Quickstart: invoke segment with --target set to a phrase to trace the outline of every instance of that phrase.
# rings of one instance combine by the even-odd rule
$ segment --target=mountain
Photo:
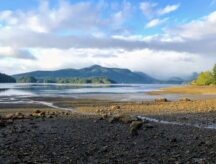
[[[199,75],[199,73],[195,72],[194,71],[191,75],[185,78],[184,79],[188,82],[190,82],[196,79]]]
[[[200,75],[196,72],[194,72],[190,75],[181,77],[172,77],[167,80],[161,80],[160,83],[165,84],[185,84],[190,82],[197,78],[198,75]]]
[[[22,76],[24,77],[16,78],[16,82],[19,83],[36,83],[37,81],[38,80],[31,76]]]
[[[0,73],[0,83],[15,83],[16,81],[14,78],[5,74]]]
[[[27,77],[33,77],[37,79],[53,79],[72,78],[84,78],[101,77],[105,77],[112,81],[116,83],[156,83],[159,81],[155,79],[146,74],[138,72],[133,72],[128,69],[112,68],[108,68],[97,65],[93,65],[93,66],[81,69],[65,69],[53,71],[37,71],[20,74],[19,74],[12,76],[16,78]]]
[[[164,82],[164,83],[171,84],[181,84],[185,82],[182,78],[176,77],[171,77],[170,79]]]

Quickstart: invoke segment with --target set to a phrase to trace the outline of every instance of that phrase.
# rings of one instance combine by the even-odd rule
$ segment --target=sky
[[[164,79],[179,76],[188,76],[192,73],[211,69],[216,62],[216,0],[119,0],[35,0],[0,0],[0,71],[11,75],[19,73],[37,70],[54,70],[68,68],[81,68],[90,66],[96,64],[107,67],[127,68],[136,71],[144,72],[158,78]]]

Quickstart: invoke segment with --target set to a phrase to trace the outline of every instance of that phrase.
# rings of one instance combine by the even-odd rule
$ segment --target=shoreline
[[[116,101],[105,100],[89,99],[61,98],[53,97],[34,97],[22,101],[18,100],[18,102],[0,102],[0,115],[3,113],[25,112],[37,110],[44,110],[44,109],[53,111],[68,112],[84,114],[100,115],[98,116],[104,115],[127,114],[134,115],[151,119],[157,119],[159,123],[160,121],[169,122],[178,122],[180,123],[200,125],[210,125],[214,123],[214,117],[216,117],[216,98],[208,99],[200,99],[194,100],[187,98],[180,99],[176,101],[170,101],[165,98],[157,99],[153,101],[138,101],[136,102],[132,101],[128,102]],[[118,110],[115,109],[117,106]]]
[[[216,95],[216,86],[203,86],[187,85],[183,85],[185,86],[171,87],[165,88],[161,88],[160,91],[153,91],[147,93],[150,95],[155,95],[172,94],[187,94],[208,95]]]
[[[216,129],[206,129],[205,127],[209,125],[215,124],[216,112],[216,99],[198,100],[183,99],[175,101],[169,101],[165,99],[157,99],[153,101],[128,102],[104,100],[46,97],[34,97],[30,100],[38,103],[42,101],[54,105],[48,107],[47,104],[0,104],[0,136],[2,139],[0,142],[0,163],[10,163],[15,162],[25,163],[30,162],[41,163],[45,162],[50,163],[56,162],[61,163],[125,163],[137,163],[141,162],[148,163],[188,163],[208,162],[212,163],[216,160],[215,143]],[[59,109],[67,109],[72,107],[75,111],[65,111]],[[52,106],[60,108],[53,110]],[[142,122],[138,116],[142,116]],[[130,129],[136,127],[135,131]]]

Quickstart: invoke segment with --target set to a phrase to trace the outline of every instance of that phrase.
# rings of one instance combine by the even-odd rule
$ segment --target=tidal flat
[[[192,100],[187,98],[171,101],[162,98],[151,101],[126,101],[128,102],[104,100],[49,97],[32,97],[30,102],[47,102],[45,103],[31,103],[27,104],[23,102],[17,103],[6,103],[0,104],[0,163],[99,163],[187,163],[214,163],[216,160],[216,143],[214,142],[216,138],[216,99],[206,99]],[[149,119],[139,119],[142,116]],[[59,108],[52,108],[54,106]]]

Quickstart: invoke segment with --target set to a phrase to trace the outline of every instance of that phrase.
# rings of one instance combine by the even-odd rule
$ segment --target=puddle
[[[210,129],[216,129],[216,124],[210,124],[206,125],[202,124],[183,123],[172,121],[161,120],[153,118],[142,116],[138,116],[138,118],[144,121],[148,121],[162,124],[178,125],[181,126],[187,126],[199,128]]]

